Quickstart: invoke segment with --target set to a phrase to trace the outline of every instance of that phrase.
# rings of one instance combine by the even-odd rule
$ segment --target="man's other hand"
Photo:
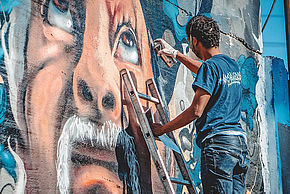
[[[154,40],[154,45],[155,49],[159,47],[161,44],[161,50],[158,51],[158,55],[162,55],[161,54],[175,58],[176,58],[177,52],[179,52],[175,49],[164,40],[160,38],[161,39],[158,39]]]
[[[162,126],[163,127],[160,123],[151,123],[150,126],[152,131],[155,136],[160,136],[164,134],[163,130]]]

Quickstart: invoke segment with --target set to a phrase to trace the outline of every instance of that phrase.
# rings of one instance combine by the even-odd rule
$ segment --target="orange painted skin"
[[[150,53],[146,28],[141,6],[139,1],[131,0],[106,0],[102,1],[86,0],[83,4],[84,29],[77,32],[82,34],[80,39],[73,33],[45,20],[41,14],[46,6],[32,0],[31,19],[28,31],[26,74],[22,84],[23,95],[17,99],[21,117],[16,118],[21,125],[21,132],[25,142],[26,150],[22,156],[27,170],[27,192],[31,194],[35,191],[41,193],[58,193],[56,173],[56,161],[57,143],[66,120],[73,115],[77,115],[81,117],[86,117],[99,126],[109,120],[121,127],[120,118],[121,113],[120,80],[119,71],[123,68],[128,68],[135,76],[138,82],[137,87],[139,91],[145,93],[145,80],[153,77],[150,60]],[[92,165],[74,167],[71,171],[71,189],[76,193],[86,193],[90,187],[95,187],[106,193],[122,193],[123,186],[116,173],[101,166]],[[130,44],[127,36],[128,30],[135,37],[138,59],[136,64],[124,57],[124,50],[119,46],[121,41]],[[97,149],[93,152],[79,147],[77,151],[90,155],[99,160],[116,163],[115,152]],[[109,109],[102,106],[102,98],[109,92],[114,95],[115,105]],[[85,82],[91,93],[93,100],[87,100],[79,90],[80,81]],[[70,5],[72,16],[79,10]],[[52,0],[55,6],[60,6],[59,0]],[[76,18],[77,23],[81,23],[81,19]],[[99,113],[103,117],[96,117]]]

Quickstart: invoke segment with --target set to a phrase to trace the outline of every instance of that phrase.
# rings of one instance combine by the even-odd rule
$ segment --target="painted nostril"
[[[93,101],[93,97],[89,88],[87,84],[84,80],[79,80],[78,83],[78,91],[82,98],[87,101]]]
[[[114,109],[115,107],[115,103],[116,105],[115,100],[115,98],[112,92],[108,92],[102,99],[102,106],[106,109]]]

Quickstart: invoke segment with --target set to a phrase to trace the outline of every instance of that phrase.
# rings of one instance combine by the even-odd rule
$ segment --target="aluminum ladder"
[[[185,161],[185,160],[180,148],[176,143],[176,141],[172,132],[165,134],[172,140],[179,150],[172,150],[176,161],[183,178],[182,180],[176,178],[170,177],[166,169],[165,165],[155,142],[155,138],[150,127],[148,119],[140,101],[140,98],[154,103],[159,113],[161,122],[163,125],[170,121],[165,113],[164,106],[163,104],[155,83],[153,79],[148,79],[146,82],[146,87],[150,90],[151,96],[144,94],[138,92],[135,87],[131,76],[127,68],[120,71],[121,80],[122,79],[129,96],[130,100],[132,104],[136,115],[138,119],[139,124],[150,154],[154,163],[160,179],[163,184],[166,193],[170,193],[175,194],[175,192],[172,183],[180,184],[186,186],[189,193],[192,194],[196,194],[198,193]]]

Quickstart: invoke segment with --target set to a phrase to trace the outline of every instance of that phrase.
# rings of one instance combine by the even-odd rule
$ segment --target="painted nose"
[[[103,48],[104,52],[97,51],[91,48],[84,47],[82,55],[79,61],[74,70],[73,75],[73,94],[74,100],[76,107],[76,113],[80,116],[86,117],[96,122],[101,125],[108,121],[110,121],[118,125],[120,124],[121,105],[120,92],[120,78],[119,71],[117,67],[114,62],[113,57],[108,53],[110,53],[109,49],[104,49]],[[98,52],[98,55],[94,54]],[[95,48],[100,48],[98,47],[92,47]]]
[[[112,92],[110,92],[110,91],[106,93],[105,96],[102,97],[102,107],[105,109],[110,110],[114,110],[114,109],[116,105],[115,98]]]
[[[86,101],[90,102],[93,101],[93,97],[91,92],[87,84],[84,80],[83,81],[82,79],[78,81],[78,93],[83,100]]]
[[[121,107],[120,90],[120,80],[119,69],[115,62],[115,58],[112,54],[111,48],[107,41],[108,37],[103,34],[92,25],[87,25],[87,29],[85,32],[82,47],[82,52],[78,62],[73,71],[73,91],[74,101],[76,105],[77,114],[80,116],[84,116],[99,123],[101,125],[108,121],[111,121],[119,126],[120,122]]]
[[[88,85],[84,80],[80,80],[78,84],[78,93],[83,100],[89,102],[95,101],[94,100],[94,98],[90,89],[88,86]],[[102,101],[101,99],[102,105],[101,103],[102,108],[109,110],[114,110],[114,109],[116,105],[116,100],[112,92],[110,91],[109,91],[103,96],[102,97]],[[96,101],[97,102],[98,102],[97,98]]]
[[[79,78],[78,77],[77,86],[77,95],[75,95],[78,112],[83,116],[89,117],[90,119],[98,121],[102,120],[106,117],[106,120],[112,120],[109,115],[116,110],[116,98],[113,92],[109,88],[105,88],[105,84],[95,84],[93,83],[89,84],[85,79]]]

